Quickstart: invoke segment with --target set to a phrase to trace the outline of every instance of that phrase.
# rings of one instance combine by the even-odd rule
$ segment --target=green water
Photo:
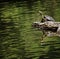
[[[13,1],[9,2],[4,2],[0,3],[0,48],[1,46],[0,51],[0,57],[1,57],[0,59],[60,59],[60,37],[45,37],[43,41],[43,44],[41,43],[42,33],[41,31],[36,30],[32,28],[32,23],[36,21],[40,21],[41,20],[41,16],[40,16],[38,11],[40,10],[44,12],[42,13],[52,16],[55,20],[56,21],[60,21],[60,0],[36,0],[38,1],[31,0],[33,1],[29,0],[28,1],[12,2]]]

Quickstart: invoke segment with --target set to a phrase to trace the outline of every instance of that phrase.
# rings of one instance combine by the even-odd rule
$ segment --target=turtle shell
[[[43,17],[47,19],[47,21],[54,21],[54,19],[50,16],[46,15]]]

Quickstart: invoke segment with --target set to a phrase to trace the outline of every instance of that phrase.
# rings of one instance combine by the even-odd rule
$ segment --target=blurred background
[[[60,59],[60,37],[55,37],[57,36],[53,37],[48,37],[42,38],[44,39],[42,44],[41,42],[42,36],[42,32],[34,29],[33,27],[32,29],[32,23],[36,21],[41,21],[42,18],[41,17],[39,14],[38,10],[39,12],[39,10],[43,12],[44,14],[52,16],[55,20],[56,21],[60,21],[60,0],[19,0],[21,1],[15,0],[8,0],[10,1],[6,0],[0,0],[0,59]]]

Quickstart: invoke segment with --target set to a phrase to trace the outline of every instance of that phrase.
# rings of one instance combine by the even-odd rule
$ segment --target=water
[[[60,44],[60,40],[59,40],[60,38],[58,37],[53,37],[47,38],[49,37],[44,38],[43,42],[41,43],[42,36],[42,32],[40,31],[38,31],[32,28],[32,23],[36,21],[41,21],[41,16],[40,16],[38,11],[40,10],[44,12],[42,13],[52,16],[55,20],[56,21],[60,21],[60,7],[59,9],[60,5],[60,0],[47,0],[49,1],[45,0],[46,1],[42,0],[33,1],[29,0],[31,1],[24,1],[16,2],[18,1],[14,2],[4,2],[0,3],[1,7],[0,5],[1,9],[0,7],[0,16],[1,14],[0,19],[1,19],[0,22],[0,44],[1,46],[0,51],[0,55],[2,59],[60,59],[59,54],[60,56],[60,49],[59,51],[60,47],[59,48]]]

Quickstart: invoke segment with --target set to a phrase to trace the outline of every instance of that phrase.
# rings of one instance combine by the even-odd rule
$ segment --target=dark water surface
[[[41,43],[42,33],[41,31],[38,31],[32,28],[32,23],[35,21],[39,21],[41,20],[41,16],[40,16],[38,11],[40,10],[44,12],[42,13],[52,16],[56,21],[60,21],[60,0],[36,0],[38,1],[34,0],[36,1],[32,0],[33,1],[26,0],[28,1],[22,1],[16,2],[18,1],[12,2],[13,1],[9,2],[4,2],[0,3],[0,47],[1,45],[0,51],[0,55],[1,59],[60,59],[60,37],[48,37],[44,38],[43,42],[44,40],[44,42]]]

